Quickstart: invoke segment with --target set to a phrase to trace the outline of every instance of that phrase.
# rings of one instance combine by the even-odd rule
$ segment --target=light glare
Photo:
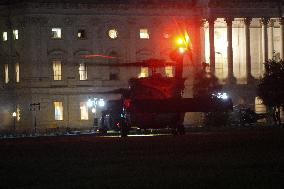
[[[94,104],[93,103],[90,99],[87,101],[87,106],[90,107]]]
[[[105,106],[105,102],[104,99],[99,99],[98,104],[100,107],[104,107]]]

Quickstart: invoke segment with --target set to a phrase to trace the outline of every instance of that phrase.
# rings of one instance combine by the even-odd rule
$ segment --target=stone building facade
[[[91,128],[95,118],[100,116],[100,108],[96,107],[97,112],[93,114],[87,104],[88,100],[94,98],[107,100],[119,98],[119,94],[106,94],[102,92],[127,87],[129,77],[137,77],[148,73],[144,68],[127,68],[99,67],[94,65],[101,62],[110,64],[114,62],[127,63],[140,61],[151,58],[157,58],[169,61],[169,53],[174,47],[170,40],[173,33],[185,28],[191,38],[193,58],[192,62],[197,65],[203,62],[209,62],[212,73],[213,71],[224,86],[224,90],[231,95],[235,104],[243,104],[251,107],[258,111],[264,111],[260,101],[256,96],[255,88],[257,81],[263,73],[263,62],[268,59],[283,59],[284,53],[283,3],[279,1],[258,0],[248,1],[193,0],[175,1],[144,0],[126,1],[92,1],[84,0],[54,1],[50,0],[34,1],[30,0],[24,3],[17,1],[10,1],[0,4],[0,31],[1,35],[0,46],[0,104],[0,130],[11,130],[15,119],[16,130],[44,130],[48,128],[64,127]],[[192,81],[191,66],[186,66],[184,76],[188,78],[186,84],[185,96],[190,97],[192,93],[191,89]],[[195,122],[192,115],[188,114],[185,120],[186,124]],[[171,75],[172,67],[160,72]],[[14,111],[16,116],[12,117]]]

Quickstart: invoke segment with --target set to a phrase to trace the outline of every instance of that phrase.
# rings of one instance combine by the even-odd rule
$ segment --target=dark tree
[[[281,124],[280,113],[280,106],[284,107],[284,61],[282,60],[278,61],[274,60],[269,60],[264,63],[265,68],[265,72],[263,77],[257,87],[257,91],[258,95],[263,101],[263,102],[269,109],[272,114],[275,124]]]
[[[222,88],[222,86],[220,85],[217,77],[209,71],[209,65],[206,63],[202,63],[202,68],[195,73],[194,75],[193,94],[194,97],[210,97],[212,94],[217,92],[221,90]]]
[[[205,63],[202,63],[202,68],[199,70],[194,74],[193,93],[194,98],[202,98],[206,99],[207,98],[211,98],[213,93],[221,92],[219,91],[223,88],[222,87],[219,83],[218,79],[214,74],[209,71],[209,65]],[[204,125],[207,126],[223,126],[227,125],[228,117],[229,117],[228,112],[207,112],[203,115],[205,115],[204,120]]]

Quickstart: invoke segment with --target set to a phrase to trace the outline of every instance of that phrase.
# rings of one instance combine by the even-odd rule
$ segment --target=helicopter
[[[205,97],[183,98],[183,94],[185,87],[185,80],[188,79],[183,77],[183,72],[184,66],[190,66],[190,64],[183,64],[185,55],[189,57],[192,63],[192,54],[189,35],[185,32],[182,38],[177,38],[176,43],[177,47],[172,50],[169,55],[171,62],[159,59],[150,59],[138,62],[130,63],[95,63],[94,66],[119,67],[148,67],[151,73],[148,77],[136,77],[128,79],[128,88],[115,89],[115,90],[103,92],[102,93],[120,94],[122,98],[115,100],[111,100],[106,103],[106,108],[102,113],[100,130],[104,133],[109,129],[120,130],[122,138],[128,135],[130,129],[134,127],[146,130],[147,129],[153,129],[170,128],[173,134],[185,134],[185,129],[183,123],[186,112],[226,112],[232,109],[233,106],[232,101],[228,96],[225,96],[220,93]],[[160,68],[164,68],[171,65],[174,69],[174,73],[173,77],[166,77],[157,71]],[[87,59],[99,57],[108,58],[116,58],[108,56],[95,54],[93,55],[83,55]]]
[[[227,111],[232,109],[232,102],[230,98],[221,98],[215,95],[209,98],[183,98],[184,83],[186,79],[182,77],[182,70],[181,66],[177,66],[177,62],[168,62],[158,59],[149,59],[141,62],[129,63],[112,63],[114,64],[98,63],[94,66],[132,67],[146,67],[150,68],[151,73],[149,77],[138,77],[130,78],[128,82],[129,86],[128,88],[122,88],[104,92],[104,94],[120,94],[122,98],[115,100],[109,100],[106,104],[106,109],[102,111],[101,121],[101,125],[99,129],[100,133],[105,133],[109,130],[115,130],[120,131],[122,137],[126,137],[128,134],[131,128],[137,128],[145,130],[150,129],[160,129],[167,128],[171,129],[172,133],[181,135],[185,134],[185,129],[183,124],[184,118],[186,112],[206,112]],[[157,68],[165,67],[166,66],[175,66],[175,77],[164,77],[161,73],[157,72]]]

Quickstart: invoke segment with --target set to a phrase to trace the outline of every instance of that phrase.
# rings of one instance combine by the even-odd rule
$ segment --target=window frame
[[[15,65],[15,82],[18,83],[20,82],[20,66],[19,62],[16,62]]]
[[[118,39],[119,37],[119,33],[117,28],[116,27],[112,27],[107,30],[107,35],[109,39],[114,40]],[[111,31],[115,32],[115,36],[113,37],[111,37],[111,32],[110,34]]]
[[[86,101],[82,101],[81,103],[80,101],[80,120],[84,121],[89,120],[89,108]],[[85,116],[84,115],[83,117],[84,113],[86,113]]]
[[[77,28],[76,38],[79,40],[86,40],[87,38],[87,34],[86,29],[82,28],[78,29]],[[84,36],[85,37],[80,37],[78,36],[81,30],[82,32],[83,30]]]
[[[54,113],[54,120],[57,121],[63,121],[64,119],[64,111],[63,102],[61,101],[53,101]],[[58,109],[58,110],[56,109],[57,107]]]
[[[53,81],[62,81],[62,60],[60,59],[53,59],[52,62],[52,69],[53,77]],[[57,61],[57,63],[60,62],[60,70],[56,70],[55,67],[56,69],[55,65]],[[56,74],[58,73],[56,71],[60,72],[60,74]]]
[[[8,41],[8,32],[7,31],[3,31],[2,34],[2,41],[4,42]]]
[[[139,31],[139,39],[144,40],[149,40],[150,38],[150,33],[148,28],[140,28]],[[142,33],[142,30],[145,30],[146,32],[147,33]],[[145,35],[145,37],[142,36]]]
[[[18,40],[19,38],[19,30],[17,29],[13,29],[13,40]]]
[[[54,40],[61,40],[63,37],[63,29],[60,27],[52,27],[51,30],[51,39]],[[57,29],[60,30],[60,37],[54,37],[53,32],[57,32],[52,30],[56,30]]]
[[[4,83],[7,84],[8,84],[10,80],[9,77],[9,64],[4,64]]]
[[[84,62],[80,62],[79,65],[78,72],[79,76],[79,80],[82,81],[88,80],[88,71],[87,64]],[[82,64],[84,68],[83,70],[80,69]]]

